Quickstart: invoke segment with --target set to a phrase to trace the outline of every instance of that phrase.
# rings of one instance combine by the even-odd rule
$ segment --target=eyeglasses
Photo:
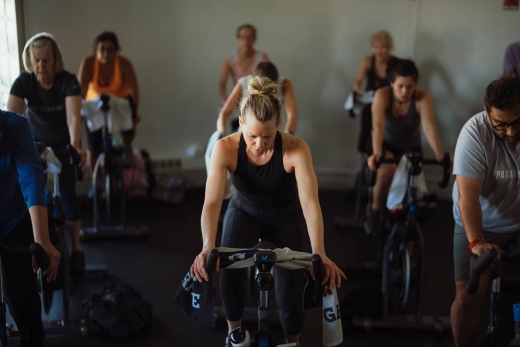
[[[505,132],[510,128],[508,127],[512,127],[516,130],[520,130],[520,118],[513,122],[508,123],[499,121],[493,118],[489,112],[487,112],[487,114],[492,121],[490,123],[491,125],[496,131],[501,132]],[[494,125],[493,122],[498,124]]]

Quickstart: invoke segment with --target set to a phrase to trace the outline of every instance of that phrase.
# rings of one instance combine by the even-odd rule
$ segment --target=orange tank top
[[[92,79],[89,83],[86,98],[87,100],[91,100],[96,98],[102,94],[109,94],[118,97],[122,98],[126,97],[128,93],[127,88],[123,84],[121,76],[120,67],[119,56],[116,55],[114,65],[114,75],[111,84],[107,86],[103,86],[99,84],[99,63],[96,57],[94,67],[94,74]]]

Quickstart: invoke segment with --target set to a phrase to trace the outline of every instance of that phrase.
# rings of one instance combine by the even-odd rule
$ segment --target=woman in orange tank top
[[[78,77],[81,89],[82,98],[89,100],[94,99],[102,94],[109,94],[118,97],[123,98],[129,95],[131,96],[136,107],[139,105],[139,93],[136,75],[132,63],[128,59],[118,54],[120,48],[117,36],[111,32],[103,32],[95,39],[93,44],[94,54],[84,59],[79,67]],[[88,131],[89,152],[90,164],[93,169],[95,161],[102,151],[102,139],[101,130],[94,132]],[[135,125],[140,121],[139,114],[134,120],[134,125],[132,130],[122,132],[122,138],[124,145],[129,147],[135,135]]]

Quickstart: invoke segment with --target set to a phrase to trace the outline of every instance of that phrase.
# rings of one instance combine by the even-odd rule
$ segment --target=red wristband
[[[482,238],[473,238],[468,247],[468,250],[467,255],[471,254],[472,250],[477,243],[482,241],[486,241]]]

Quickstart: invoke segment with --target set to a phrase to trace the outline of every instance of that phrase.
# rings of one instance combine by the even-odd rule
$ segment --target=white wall
[[[113,30],[118,34],[124,55],[130,58],[135,66],[142,96],[140,110],[143,118],[135,145],[149,149],[153,158],[173,158],[184,157],[189,146],[195,144],[203,147],[215,126],[218,103],[218,78],[224,55],[236,48],[235,33],[237,25],[252,22],[258,29],[257,48],[267,52],[282,74],[294,82],[300,117],[297,134],[309,142],[313,154],[315,167],[321,184],[349,185],[353,180],[351,176],[357,165],[356,143],[359,121],[350,119],[342,108],[361,58],[370,53],[369,38],[374,31],[386,27],[394,37],[396,55],[415,58],[421,75],[419,85],[431,92],[443,147],[452,153],[458,133],[465,120],[482,109],[484,90],[487,84],[501,73],[503,54],[508,43],[519,40],[520,11],[503,11],[500,0],[337,0],[321,1],[305,0],[255,1],[233,0],[95,0],[81,1],[59,0],[24,0],[27,38],[40,31],[48,31],[56,36],[63,50],[67,69],[76,73],[81,60],[92,52],[91,42],[102,30]]]

